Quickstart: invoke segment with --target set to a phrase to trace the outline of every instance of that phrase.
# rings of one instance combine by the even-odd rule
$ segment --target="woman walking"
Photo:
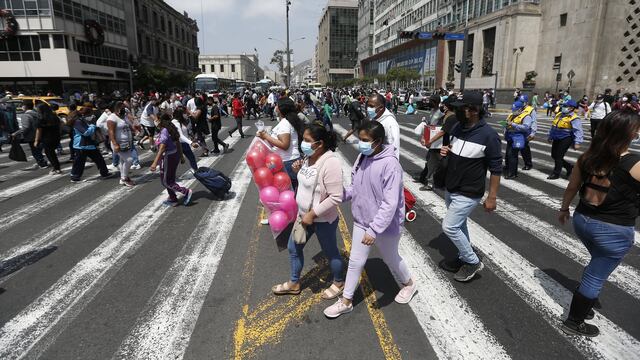
[[[328,259],[333,278],[333,284],[323,292],[322,298],[327,300],[334,299],[341,295],[344,287],[344,264],[337,245],[338,207],[342,200],[343,188],[341,165],[340,161],[334,154],[337,144],[337,135],[326,130],[322,125],[310,125],[304,132],[302,148],[306,158],[296,162],[293,168],[297,175],[299,186],[296,199],[302,224],[306,229],[306,235],[307,241],[315,232],[322,250]],[[289,281],[272,287],[273,293],[277,295],[298,295],[301,291],[300,277],[304,264],[304,257],[303,250],[306,244],[296,244],[290,236],[288,246],[291,269],[291,276]]]
[[[117,101],[114,105],[107,119],[107,126],[112,150],[113,148],[114,157],[118,156],[118,167],[120,171],[120,185],[132,187],[136,184],[130,179],[129,174],[130,169],[133,162],[133,125],[129,120],[126,113],[123,102]]]
[[[42,103],[37,106],[37,111],[39,119],[38,125],[36,131],[34,144],[35,148],[39,148],[39,144],[42,144],[47,158],[52,166],[52,170],[50,171],[50,175],[57,175],[62,174],[59,161],[56,152],[56,148],[60,145],[61,135],[61,122],[57,115],[54,113],[49,105],[45,103]]]
[[[621,262],[634,244],[634,226],[639,213],[638,204],[640,193],[640,155],[629,152],[630,144],[640,143],[640,115],[633,111],[616,111],[607,115],[598,125],[598,129],[588,149],[578,160],[563,197],[562,205],[558,216],[561,224],[565,224],[570,216],[570,205],[575,196],[579,193],[580,200],[573,216],[574,230],[591,255],[591,260],[584,270],[579,287],[574,293],[567,318],[560,328],[567,334],[593,337],[599,335],[599,328],[583,321],[594,317],[592,308],[598,297],[604,283]]]
[[[179,163],[184,163],[182,148],[179,144],[180,140],[180,136],[172,121],[171,116],[167,114],[163,114],[155,125],[159,129],[160,133],[156,143],[158,150],[155,158],[150,168],[153,173],[160,164],[160,176],[162,185],[167,189],[169,197],[164,203],[164,205],[174,207],[178,205],[178,201],[176,191],[184,195],[183,202],[185,206],[190,203],[192,195],[192,190],[181,186],[176,183],[176,174]]]
[[[354,221],[351,251],[343,295],[335,304],[325,309],[323,314],[332,319],[353,310],[352,301],[364,266],[371,250],[371,245],[375,244],[394,277],[403,287],[395,298],[396,303],[407,304],[416,293],[417,288],[411,277],[408,267],[398,253],[398,248],[405,213],[401,165],[395,155],[394,146],[384,145],[385,133],[383,125],[376,121],[365,122],[359,131],[359,149],[360,153],[352,170],[352,184],[344,190],[343,201],[352,201],[352,213]]]
[[[198,148],[199,146],[197,142],[192,141],[189,136],[190,132],[190,124],[189,119],[185,112],[183,107],[179,107],[174,110],[173,115],[172,123],[178,131],[179,135],[180,143],[182,150],[183,154],[189,162],[191,167],[194,171],[198,169],[197,161],[193,152],[191,148]]]
[[[208,113],[206,104],[200,96],[195,96],[195,102],[196,110],[191,112],[193,125],[192,123],[195,138],[199,145],[204,150],[201,156],[205,157],[209,155],[209,150],[206,144],[206,135],[209,135],[209,126],[207,120],[207,113]]]

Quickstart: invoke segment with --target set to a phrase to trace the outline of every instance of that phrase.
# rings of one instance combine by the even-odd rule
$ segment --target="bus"
[[[255,89],[259,89],[262,92],[266,92],[268,91],[270,87],[274,85],[274,82],[270,79],[262,79],[256,83]]]
[[[318,83],[308,83],[308,88],[317,91],[322,91],[323,87],[322,84]]]
[[[232,79],[218,77],[216,74],[200,74],[195,77],[194,87],[196,91],[200,91],[209,94],[221,92],[231,92],[235,91],[236,87],[236,81]]]

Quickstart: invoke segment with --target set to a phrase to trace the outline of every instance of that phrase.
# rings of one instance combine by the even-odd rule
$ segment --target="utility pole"
[[[469,30],[468,27],[469,5],[469,0],[467,0],[466,7],[466,15],[463,46],[463,51],[461,64],[460,83],[460,92],[464,91],[465,87],[465,80],[467,73],[467,58]]]
[[[286,1],[286,35],[287,69],[287,88],[290,88],[291,82],[291,62],[290,53],[289,32],[289,8],[291,4],[292,3],[288,0],[284,0]]]

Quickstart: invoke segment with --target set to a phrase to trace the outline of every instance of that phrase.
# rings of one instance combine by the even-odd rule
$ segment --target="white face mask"
[[[628,101],[628,97],[623,97],[622,100],[623,102],[627,102]]]

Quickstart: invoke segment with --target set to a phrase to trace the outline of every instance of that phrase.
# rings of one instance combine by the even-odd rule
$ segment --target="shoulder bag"
[[[302,224],[302,218],[299,212],[296,219],[294,222],[291,234],[295,244],[305,244],[307,240],[307,233],[306,229]],[[311,201],[307,209],[307,212],[311,210],[314,200],[315,196],[316,188],[318,184],[319,175],[323,169],[324,163],[331,155],[321,160],[318,164],[318,168],[317,173],[315,177],[314,185],[312,189],[312,196]]]

